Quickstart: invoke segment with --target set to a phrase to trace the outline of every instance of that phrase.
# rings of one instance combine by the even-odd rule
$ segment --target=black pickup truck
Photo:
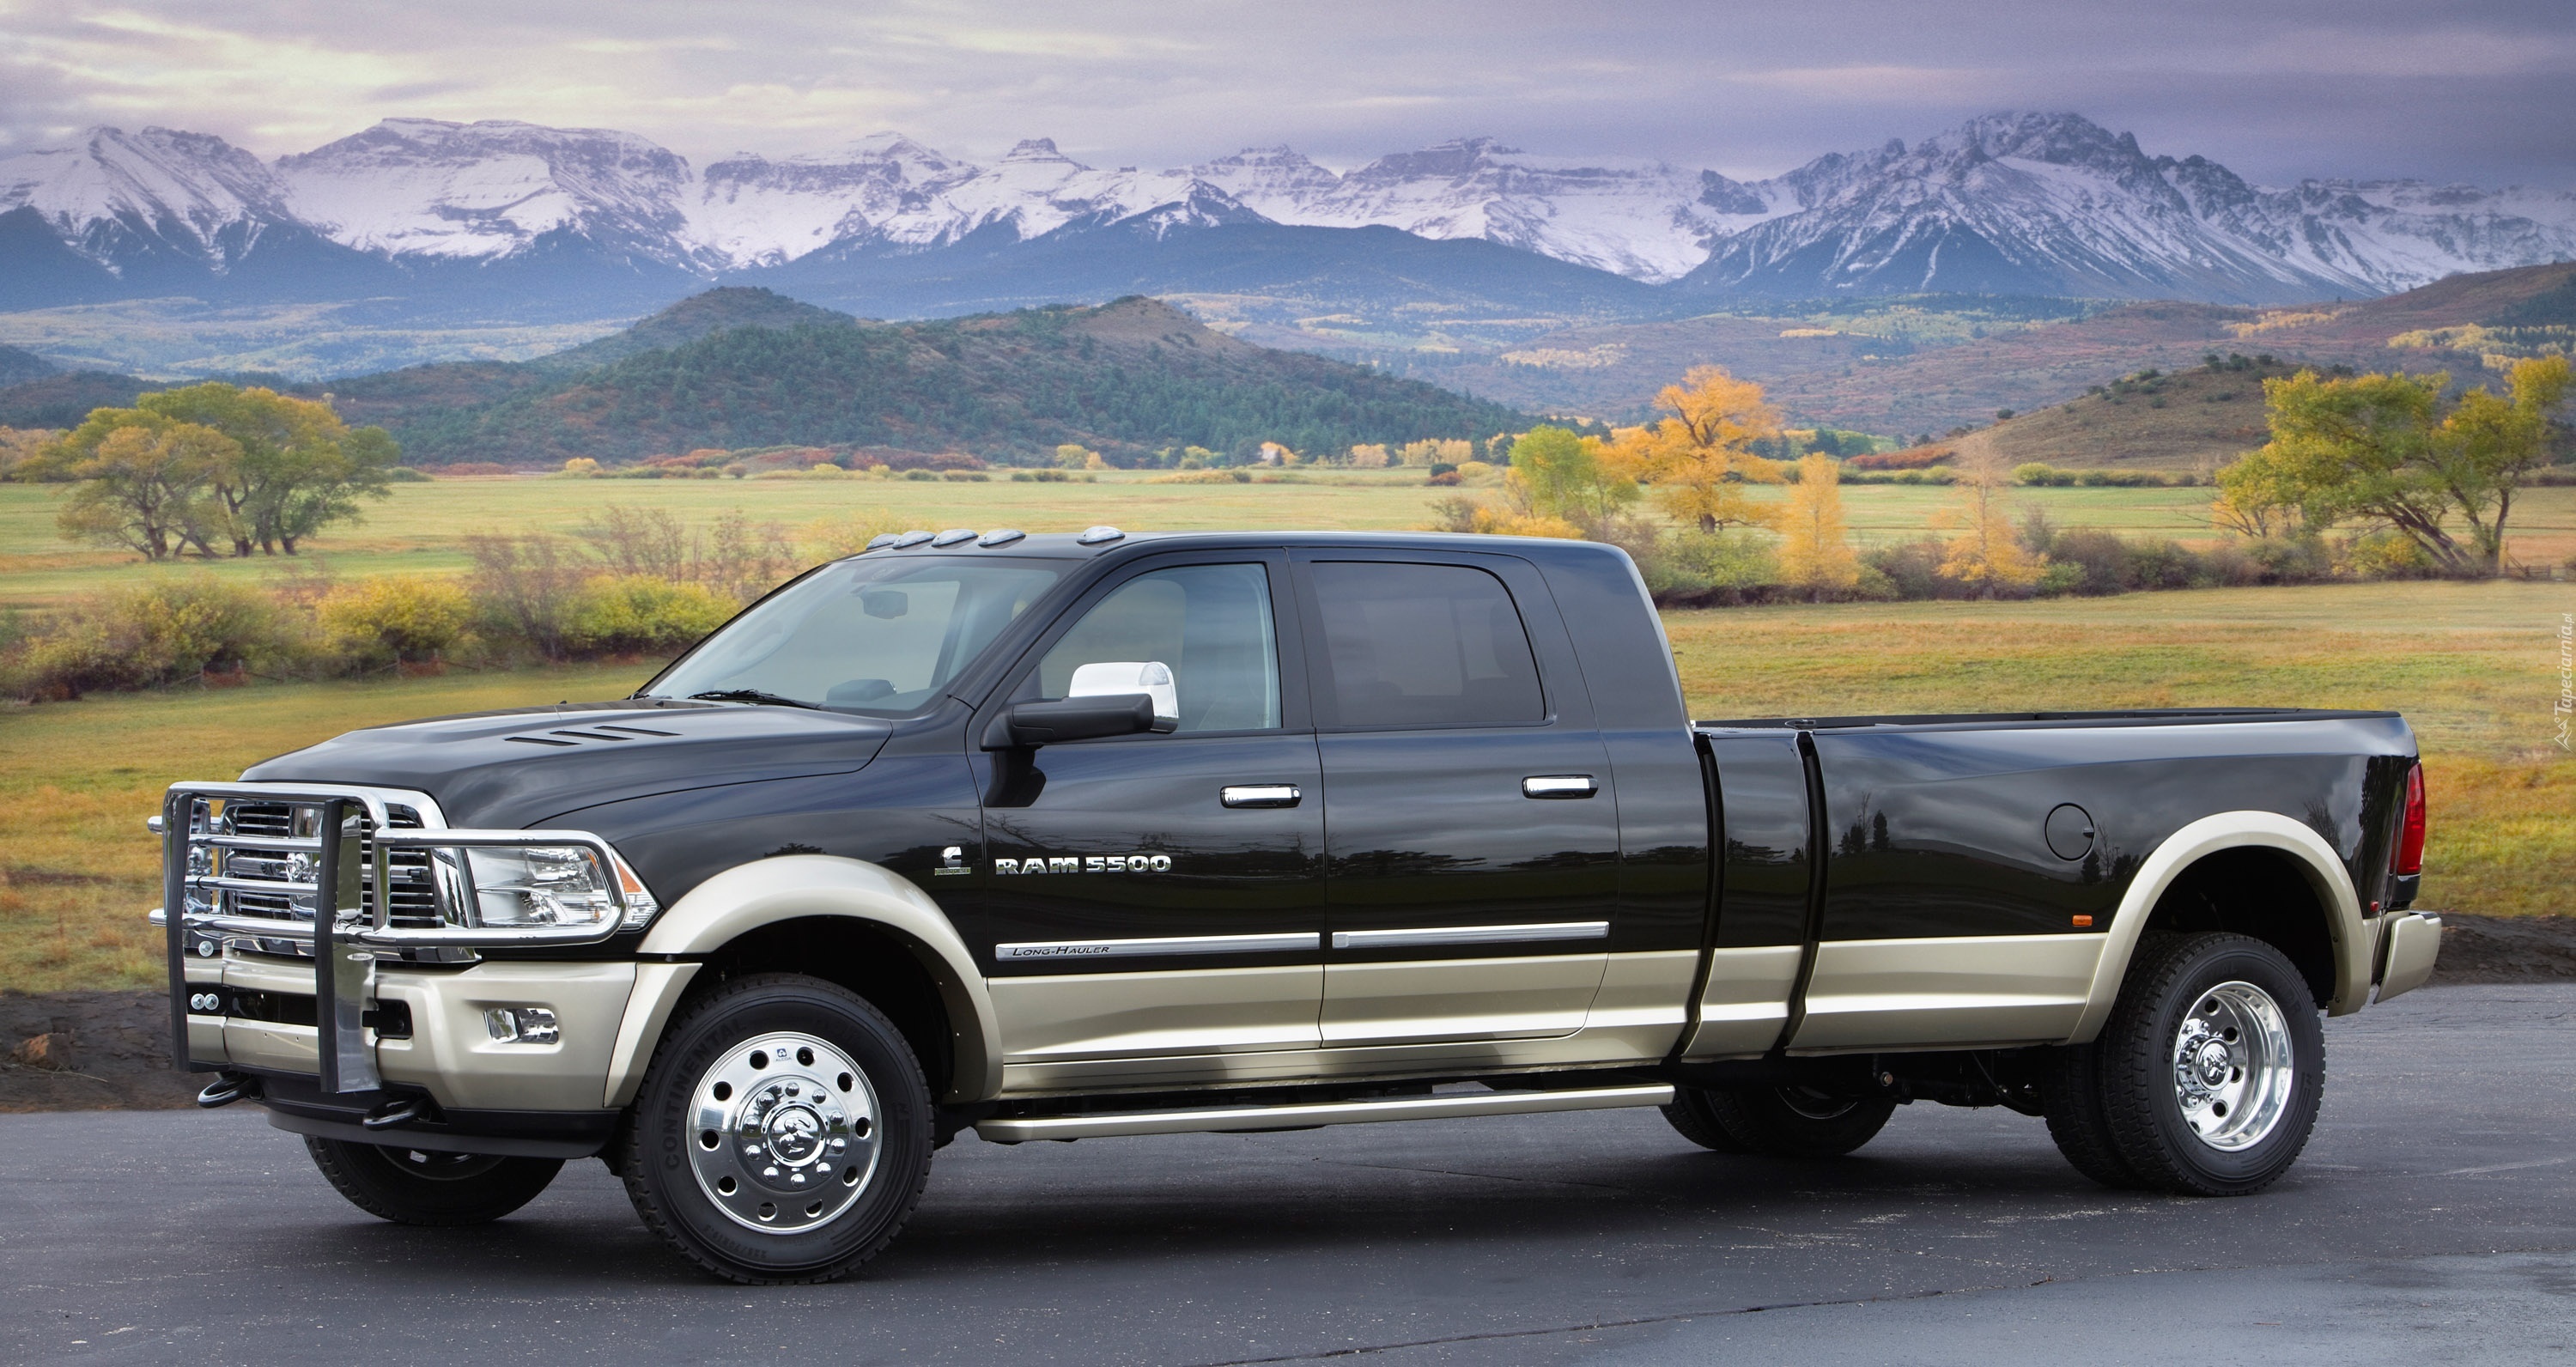
[[[1411,534],[1126,535],[1099,527],[1078,536],[915,532],[813,570],[758,602],[626,700],[453,717],[357,731],[217,782],[175,784],[161,814],[174,1031],[181,1065],[213,1074],[201,1103],[257,1100],[359,1207],[412,1224],[493,1220],[530,1200],[568,1159],[598,1155],[621,1174],[644,1221],[702,1268],[747,1282],[816,1281],[846,1273],[889,1243],[956,1133],[1006,1143],[1654,1105],[1686,1140],[1716,1151],[1836,1156],[1867,1142],[1902,1102],[2008,1107],[2040,1118],[2077,1168],[2111,1186],[2219,1195],[2259,1190],[2292,1164],[2315,1122],[2322,1080],[2321,1020],[2422,984],[2438,952],[2439,919],[2412,911],[2423,838],[2422,780],[2409,728],[2394,714],[2250,709],[1691,722],[1654,607],[1622,552],[1580,542]]]

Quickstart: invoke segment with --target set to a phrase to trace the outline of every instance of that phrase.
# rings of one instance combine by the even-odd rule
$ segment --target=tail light
[[[2401,828],[2392,861],[2392,872],[2400,876],[2420,874],[2421,870],[2427,823],[2426,792],[2422,766],[2419,762],[2411,768],[2407,777],[2405,809]]]

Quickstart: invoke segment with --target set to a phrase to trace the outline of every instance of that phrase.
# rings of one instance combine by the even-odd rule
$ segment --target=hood
[[[884,720],[782,706],[620,701],[460,715],[359,730],[255,765],[241,776],[247,781],[301,781],[398,787],[426,792],[439,803],[451,827],[540,828],[558,815],[605,802],[745,782],[852,772],[871,762],[892,729]]]

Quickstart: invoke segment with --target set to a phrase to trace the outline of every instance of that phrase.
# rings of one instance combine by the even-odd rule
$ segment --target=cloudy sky
[[[897,129],[959,156],[991,156],[1021,137],[1048,136],[1093,165],[1179,165],[1244,146],[1289,143],[1335,167],[1462,134],[1492,134],[1534,152],[1658,158],[1744,177],[1770,175],[1827,151],[1922,137],[1969,115],[2004,108],[2071,109],[2137,135],[2151,153],[2204,153],[2262,181],[2310,175],[2396,175],[2576,188],[2576,4],[2565,0],[2169,0],[2113,6],[2080,0],[1799,0],[1758,4],[1575,0],[1222,0],[884,3],[463,0],[394,4],[365,0],[0,0],[0,153],[60,143],[81,126],[158,124],[216,133],[267,156],[306,149],[391,116],[518,119],[642,132],[700,161],[743,148],[775,154],[826,151],[877,129]]]

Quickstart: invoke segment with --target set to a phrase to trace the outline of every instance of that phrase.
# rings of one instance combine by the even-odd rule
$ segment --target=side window
[[[1310,567],[1323,630],[1323,679],[1317,684],[1334,726],[1355,727],[1534,724],[1545,720],[1545,708],[1527,632],[1502,582],[1483,570],[1463,566],[1366,562],[1318,562]]]
[[[1104,662],[1157,662],[1170,667],[1176,691],[1180,733],[1274,728],[1280,725],[1279,667],[1267,571],[1259,563],[1178,567],[1141,574],[1104,597],[1049,650],[1037,669],[1040,695],[1049,701],[1066,697],[1077,667]]]

